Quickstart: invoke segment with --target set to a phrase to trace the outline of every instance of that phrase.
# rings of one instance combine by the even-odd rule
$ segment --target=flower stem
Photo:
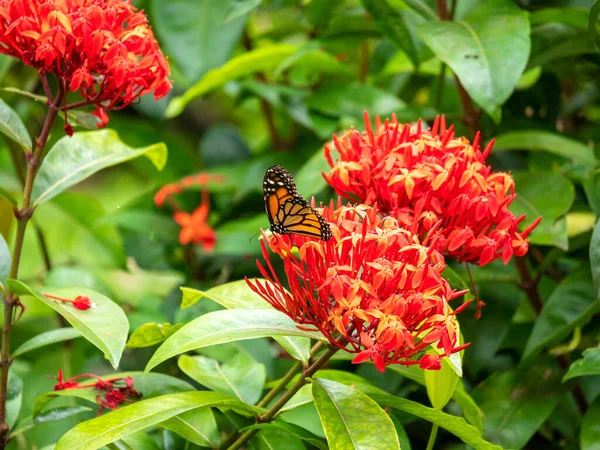
[[[258,418],[259,423],[270,422],[281,409],[302,387],[308,383],[307,379],[313,376],[346,342],[345,337],[341,336],[337,341],[340,346],[332,346],[311,365],[305,369],[303,373],[289,390],[285,392],[269,410],[263,415]],[[225,442],[221,445],[220,449],[236,450],[242,447],[244,443],[253,437],[259,430],[253,429],[245,432],[231,445],[228,447],[229,442]],[[315,354],[322,345],[316,348],[318,344],[311,349]],[[284,389],[281,382],[274,390],[281,386],[280,390]],[[293,378],[294,374],[287,379],[289,381]],[[288,378],[288,374],[283,378]],[[295,366],[290,371],[294,370]]]
[[[433,450],[434,445],[436,440],[438,429],[439,428],[437,424],[433,424],[432,427],[428,443],[426,449],[427,450]]]
[[[56,106],[62,98],[63,92],[60,88],[54,101],[48,97],[48,112],[42,129],[38,138],[34,152],[26,151],[26,158],[27,166],[23,191],[22,208],[14,212],[18,222],[9,276],[9,280],[17,278],[27,224],[33,213],[31,205],[31,198],[34,181],[42,159],[44,149],[47,142],[52,125],[58,114]],[[10,340],[13,323],[13,310],[19,299],[8,288],[3,295],[4,308],[2,336],[0,350],[0,449],[5,449],[9,430],[6,420],[6,408],[8,375],[10,366],[12,362],[10,355]],[[42,81],[47,95],[50,95],[46,78],[42,75]]]

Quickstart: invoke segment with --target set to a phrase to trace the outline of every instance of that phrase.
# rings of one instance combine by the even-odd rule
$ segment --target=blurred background
[[[435,2],[427,0],[389,0],[382,2],[344,0],[140,0],[132,2],[147,12],[156,35],[171,64],[174,89],[168,97],[156,103],[150,97],[122,111],[111,113],[108,127],[116,130],[125,143],[138,148],[164,141],[169,151],[167,166],[159,173],[145,157],[105,170],[39,207],[28,231],[19,277],[30,283],[55,286],[86,285],[109,296],[126,310],[132,331],[147,323],[184,323],[217,306],[203,301],[186,310],[179,309],[182,285],[203,289],[258,274],[255,261],[261,250],[255,233],[268,227],[262,196],[262,178],[269,165],[282,164],[294,175],[300,194],[325,202],[334,197],[320,173],[328,169],[322,147],[335,134],[353,126],[363,131],[363,112],[430,124],[437,114],[443,114],[459,135],[472,141],[477,128],[485,140],[499,138],[488,162],[497,170],[513,172],[519,197],[512,207],[516,214],[529,213],[527,224],[542,214],[544,220],[533,236],[532,261],[545,261],[552,270],[541,275],[540,290],[546,299],[567,272],[587,260],[588,245],[600,203],[600,189],[593,166],[572,155],[593,151],[600,136],[600,56],[587,30],[592,0],[508,2],[527,12],[515,21],[517,32],[507,26],[498,26],[491,55],[466,52],[466,60],[488,58],[490,74],[474,73],[473,77],[493,92],[475,105],[474,115],[466,117],[452,70],[444,64],[442,55],[465,50],[463,42],[446,40],[446,51],[428,40],[422,25],[438,16]],[[519,276],[514,266],[497,261],[484,269],[472,268],[480,296],[487,304],[480,321],[473,320],[474,306],[459,317],[466,341],[474,342],[465,354],[465,382],[470,388],[487,379],[487,387],[499,382],[493,402],[486,404],[484,389],[474,396],[485,413],[498,409],[497,401],[513,402],[493,373],[514,368],[532,329],[535,313],[518,286]],[[88,372],[109,373],[109,365],[98,351],[81,339],[30,353],[13,366],[23,381],[21,417],[27,417],[37,396],[52,389],[59,366],[69,375]],[[521,400],[533,411],[542,408],[527,399],[544,403],[546,414],[523,431],[522,424],[505,423],[506,429],[532,437],[531,448],[572,448],[576,444],[579,412],[571,398],[558,393],[545,397],[539,393]],[[154,197],[161,187],[201,173],[216,175],[173,196],[179,209],[192,213],[203,201],[211,204],[207,221],[218,237],[213,249],[179,242],[180,227],[173,219],[173,202],[156,207]],[[14,87],[40,94],[37,72],[10,58],[0,55],[0,96],[22,116],[32,136],[40,130],[46,107],[6,89]],[[32,302],[13,333],[15,346],[34,334],[59,326],[58,318],[48,307]],[[0,137],[0,186],[16,194],[21,190],[22,153],[11,141]],[[391,371],[379,375],[371,366],[361,365],[357,372],[387,390],[428,403],[423,389]],[[280,375],[291,362],[277,359],[277,349],[266,339],[235,344],[266,366],[270,379]],[[456,21],[492,17],[501,1],[454,0],[447,4]],[[79,416],[54,424],[40,426],[28,433],[22,448],[40,447],[53,441],[84,416]],[[122,371],[142,369],[155,347],[127,349],[120,367]],[[414,448],[424,447],[430,427],[426,422],[402,418]],[[10,203],[0,197],[0,231],[10,244],[15,225]],[[76,132],[96,127],[92,115],[81,113],[71,119]],[[598,376],[581,378],[584,389],[592,398],[600,389]],[[581,348],[593,343],[600,332],[599,324],[590,323]],[[440,448],[466,448],[442,432]],[[166,373],[182,377],[174,361],[160,367]],[[51,143],[63,136],[61,120],[52,132]],[[224,345],[212,353],[221,359],[227,350]],[[528,382],[531,387],[540,380],[534,375]],[[543,372],[545,360],[532,373]],[[530,42],[530,51],[523,50],[523,41]]]

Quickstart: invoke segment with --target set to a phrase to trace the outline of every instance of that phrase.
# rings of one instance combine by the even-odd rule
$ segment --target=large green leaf
[[[62,316],[88,340],[106,354],[113,367],[117,369],[125,344],[129,328],[129,323],[122,309],[108,298],[87,288],[78,288],[74,287],[64,288],[47,288],[44,292],[71,300],[80,295],[88,297],[95,306],[86,310],[79,310],[68,304],[49,299],[38,290],[31,288],[16,280],[9,280],[8,284],[13,292],[18,295],[32,295],[56,311]]]
[[[393,423],[387,414],[372,400],[368,396],[357,390],[343,384],[328,380],[318,378],[313,380],[312,390],[315,404],[323,425],[330,449],[334,450],[343,449],[361,449],[370,450],[383,449],[388,450],[401,449]]]
[[[237,43],[245,26],[245,17],[238,17],[226,22],[231,10],[240,1],[236,0],[227,0],[216,2],[209,0],[175,0],[167,2],[159,0],[152,0],[151,11],[154,20],[152,22],[160,39],[163,50],[174,60],[176,65],[191,82],[195,82],[209,70],[220,66],[226,62],[231,52]]]
[[[586,412],[582,422],[580,434],[580,446],[581,450],[600,450],[600,397],[597,397],[592,404],[591,404]]]
[[[373,18],[376,27],[382,31],[382,33],[409,56],[414,66],[418,68],[419,62],[419,56],[408,27],[399,11],[391,6],[387,0],[362,0],[363,5]]]
[[[205,291],[182,287],[183,296],[181,307],[183,309],[193,305],[202,298],[209,298],[228,309],[272,309],[271,305],[249,288],[245,280],[239,280],[214,287]],[[310,346],[310,340],[302,337],[286,336],[275,336],[274,339],[287,351],[289,355],[298,360],[308,363]],[[260,279],[259,282],[266,282],[266,280]]]
[[[514,370],[510,372],[493,374],[473,391],[472,395],[480,406],[485,416],[484,427],[484,436],[491,441],[505,448],[524,448],[527,443],[549,416],[557,404],[563,392],[560,387],[560,370],[553,367],[535,366],[524,373]]]
[[[204,315],[185,325],[162,344],[151,358],[146,367],[146,373],[165,360],[182,353],[207,346],[240,340],[251,339],[274,336],[298,336],[323,340],[325,339],[321,333],[300,330],[293,321],[281,312],[273,310],[233,309],[217,311]]]
[[[222,364],[215,360],[204,356],[191,357],[183,354],[178,361],[179,368],[188,376],[197,382],[214,391],[229,393],[248,404],[254,404],[260,399],[266,378],[265,366],[255,361],[247,354],[240,352],[233,358]]]
[[[329,173],[330,168],[326,159],[324,158],[323,149],[319,149],[315,154],[308,159],[295,176],[295,182],[299,192],[307,198],[317,194],[327,187],[327,183],[323,177],[322,172]]]
[[[31,139],[25,126],[18,115],[10,106],[0,99],[0,132],[19,144],[24,149],[30,150],[32,145]]]
[[[208,407],[233,407],[238,412],[244,412],[249,415],[254,414],[254,410],[228,394],[205,391],[200,392],[196,391],[164,395],[159,397],[141,401],[118,409],[102,416],[80,423],[65,434],[56,445],[55,450],[94,450],[144,429],[162,422],[178,415],[194,409]]]
[[[424,406],[419,403],[387,394],[370,394],[370,397],[382,406],[396,409],[426,420],[443,428],[456,436],[466,443],[478,450],[501,450],[501,447],[492,444],[484,439],[476,428],[468,424],[464,419],[444,413],[435,409]]]
[[[297,425],[280,420],[276,420],[271,422],[256,424],[245,428],[245,430],[253,429],[266,430],[276,430],[283,431],[290,436],[300,439],[313,446],[321,450],[328,450],[328,446],[317,436],[303,428]],[[304,386],[310,388],[310,386]]]
[[[82,337],[82,333],[76,328],[58,328],[60,329],[51,330],[40,334],[32,338],[25,342],[12,352],[11,356],[15,358],[27,352],[52,344]]]
[[[596,224],[591,240],[589,249],[589,253],[591,268],[592,275],[594,286],[595,293],[597,297],[600,297],[600,220]]]
[[[178,434],[187,440],[199,446],[217,448],[219,444],[219,435],[214,413],[209,407],[204,409],[197,409],[185,412],[160,423],[159,425]]]
[[[146,323],[134,331],[127,342],[127,348],[142,348],[156,345],[163,342],[180,328],[184,324],[178,324],[172,325],[168,322],[161,324],[154,322],[150,323]]]
[[[575,198],[575,189],[572,183],[564,176],[548,172],[544,173],[530,173],[520,172],[514,174],[516,197],[509,209],[516,215],[528,214],[526,218],[520,225],[524,228],[540,216],[544,218],[532,233],[529,239],[532,243],[544,245],[555,245],[565,250],[567,245],[567,229],[559,227],[561,217],[568,212]]]
[[[9,275],[12,258],[7,244],[2,234],[0,232],[0,287],[5,283]]]
[[[509,0],[491,0],[479,3],[462,20],[455,22],[446,21],[428,22],[421,26],[421,36],[437,57],[450,66],[472,98],[489,114],[494,117],[498,108],[508,99],[525,68],[528,60],[531,46],[529,34],[530,29],[528,17],[524,11]]]
[[[530,365],[544,348],[557,344],[568,336],[574,328],[586,324],[600,308],[600,301],[593,287],[588,268],[583,267],[571,274],[558,285],[544,304],[541,312],[534,325],[533,329],[525,347],[521,363],[524,366]]]
[[[573,362],[564,377],[563,382],[569,379],[582,376],[600,375],[600,348],[588,348],[583,353],[583,357]]]
[[[595,166],[597,162],[592,148],[579,141],[558,134],[540,130],[526,130],[522,131],[513,131],[504,133],[497,136],[493,149],[493,153],[510,150],[542,151],[570,159],[587,166]]]
[[[32,197],[34,207],[50,199],[102,169],[122,163],[141,156],[145,156],[155,165],[158,170],[162,170],[166,162],[167,150],[165,144],[161,143],[141,148],[132,148],[121,141],[115,131],[107,129],[103,130],[76,133],[73,137],[63,137],[50,149],[44,160],[34,183]]]

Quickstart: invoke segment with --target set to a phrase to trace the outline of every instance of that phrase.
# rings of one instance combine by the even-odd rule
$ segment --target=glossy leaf
[[[563,382],[575,377],[595,375],[600,375],[600,348],[591,348],[584,350],[583,357],[573,362],[564,377]]]
[[[371,15],[377,28],[381,30],[383,34],[408,55],[415,67],[419,67],[419,56],[408,27],[399,11],[391,6],[387,0],[362,0],[364,7]]]
[[[245,403],[252,404],[256,403],[260,398],[266,378],[266,371],[264,365],[256,362],[247,354],[240,352],[233,358],[222,364],[213,359],[202,356],[189,357],[183,354],[178,361],[179,368],[188,376],[197,382],[214,391],[229,393]]]
[[[21,410],[23,393],[23,380],[12,371],[9,371],[8,383],[6,397],[6,422],[11,429],[17,421]]]
[[[202,408],[185,412],[159,424],[160,426],[176,433],[194,444],[204,447],[210,447],[217,448],[220,440],[217,425],[213,411],[209,408]]]
[[[32,146],[31,139],[24,124],[19,116],[10,106],[0,99],[0,132],[19,144],[24,150],[30,150]]]
[[[244,430],[256,429],[263,430],[282,430],[287,434],[296,438],[300,439],[310,445],[316,447],[321,450],[327,450],[328,448],[326,444],[319,437],[299,426],[282,420],[277,420],[267,423],[262,423],[253,425],[246,428]],[[310,386],[304,386],[310,388]]]
[[[400,444],[393,423],[387,414],[369,397],[357,390],[342,384],[332,381],[318,378],[313,380],[312,388],[314,401],[323,425],[330,449],[361,449],[370,450],[383,449],[387,450],[400,449]]]
[[[108,298],[87,288],[46,288],[44,292],[60,297],[72,299],[79,295],[88,296],[95,307],[81,311],[68,304],[49,299],[39,291],[29,287],[19,281],[9,280],[8,284],[14,293],[20,295],[32,295],[53,309],[62,316],[89,341],[105,353],[113,367],[117,368],[126,342],[129,326],[128,320],[122,309]]]
[[[240,280],[217,286],[205,291],[198,290],[184,287],[180,288],[183,294],[181,309],[191,306],[203,298],[209,298],[228,309],[272,309],[272,307],[261,297],[249,288],[245,280]],[[310,346],[310,340],[302,337],[286,336],[275,336],[274,339],[287,351],[289,355],[298,360],[308,363]],[[262,282],[266,281],[261,279]]]
[[[32,421],[36,424],[46,423],[58,421],[84,412],[91,411],[91,408],[83,406],[69,406],[65,407],[60,407],[49,410],[35,417]]]
[[[470,96],[490,115],[494,116],[497,110],[510,96],[526,66],[530,51],[529,22],[525,12],[509,0],[492,0],[478,3],[463,19],[457,22],[446,21],[428,22],[421,26],[421,37],[439,59],[446,63],[458,77]]]
[[[600,308],[600,302],[592,285],[588,268],[583,268],[574,272],[564,279],[554,290],[544,304],[541,312],[535,323],[530,336],[526,344],[521,362],[524,367],[531,364],[542,349],[557,344],[568,336],[575,327],[585,325]]]
[[[592,276],[593,280],[595,293],[596,297],[600,297],[600,221],[598,221],[593,232],[589,248],[589,255],[591,267]]]
[[[300,330],[293,321],[283,314],[275,310],[257,310],[234,309],[211,312],[202,316],[185,325],[162,344],[149,361],[146,367],[146,373],[162,362],[172,357],[185,352],[211,345],[240,340],[274,336],[298,336],[323,340],[325,338],[319,333]]]
[[[244,412],[250,415],[254,414],[254,410],[231,396],[227,394],[205,391],[200,392],[188,392],[165,395],[148,400],[144,400],[118,409],[102,416],[80,423],[65,434],[56,445],[55,450],[94,450],[151,426],[159,424],[170,418],[194,409],[206,407],[233,407],[239,412]]]
[[[595,165],[597,162],[592,149],[587,145],[579,141],[558,134],[540,130],[526,130],[522,131],[514,131],[501,134],[497,136],[492,152],[494,153],[503,151],[514,150],[541,151],[570,159],[586,165]]]
[[[445,407],[448,402],[452,397],[460,378],[446,359],[442,359],[442,368],[439,370],[424,370],[425,384],[429,399],[434,409],[441,410]]]
[[[464,419],[424,406],[419,403],[387,394],[373,394],[369,396],[382,406],[387,407],[408,413],[437,425],[453,434],[466,443],[478,450],[501,450],[502,448],[487,441],[482,437],[480,432],[474,427],[468,424]]]
[[[117,133],[113,130],[100,130],[87,132],[78,132],[72,137],[64,136],[49,150],[35,179],[32,196],[33,205],[36,206],[54,197],[74,185],[82,181],[102,169],[128,161],[141,156],[146,156],[159,171],[164,167],[167,157],[167,147],[161,143],[139,148],[132,148],[121,141]]]
[[[163,48],[190,82],[194,82],[204,75],[208,70],[218,67],[225,63],[237,43],[245,25],[245,18],[241,17],[235,18],[226,23],[231,10],[240,0],[226,0],[219,2],[208,0],[176,0],[168,3],[158,0],[152,0],[151,12],[154,17],[153,24],[160,39]]]
[[[587,410],[583,419],[580,434],[580,446],[581,450],[596,450],[600,449],[600,397],[597,397],[589,407]]]
[[[477,387],[472,394],[485,415],[484,428],[484,436],[491,441],[505,448],[523,448],[551,414],[563,392],[560,388],[560,369],[542,366],[535,366],[524,373],[515,371],[494,374]]]
[[[161,324],[157,324],[156,322],[152,322],[143,325],[132,333],[126,345],[129,348],[142,348],[156,345],[163,342],[180,328],[184,325],[182,324],[178,324],[172,325],[168,322]]]
[[[524,228],[539,217],[543,217],[542,221],[529,237],[530,242],[545,245],[556,245],[564,249],[566,245],[567,230],[557,229],[556,225],[560,217],[567,213],[575,198],[575,189],[573,185],[566,177],[551,173],[513,173],[517,196],[509,208],[517,216],[527,214],[526,219],[519,225]]]
[[[40,334],[30,339],[18,347],[17,349],[12,352],[12,357],[15,358],[27,352],[52,344],[82,337],[82,333],[76,328],[61,328],[49,331]]]
[[[11,262],[12,260],[10,250],[2,234],[0,232],[0,286],[4,285],[9,275],[10,271]]]

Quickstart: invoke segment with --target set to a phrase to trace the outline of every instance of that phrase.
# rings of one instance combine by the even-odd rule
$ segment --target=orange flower
[[[156,206],[161,207],[165,204],[164,203],[168,197],[174,194],[182,193],[184,188],[179,184],[169,184],[164,186],[155,194],[154,198],[154,202]]]
[[[399,124],[395,116],[383,123],[376,117],[376,131],[372,130],[370,119],[365,112],[365,132],[361,133],[353,128],[325,145],[325,156],[332,170],[323,176],[338,194],[371,205],[377,204],[383,213],[396,217],[402,225],[422,239],[431,232],[436,232],[438,249],[443,253],[460,261],[475,262],[482,266],[500,257],[506,265],[513,255],[524,256],[528,249],[527,235],[539,224],[540,218],[520,233],[517,228],[524,216],[516,218],[507,208],[515,197],[513,180],[510,174],[493,172],[484,162],[491,150],[493,141],[481,152],[479,145],[479,133],[471,145],[465,137],[454,137],[453,126],[446,128],[445,117],[437,117],[431,130],[424,130],[419,120],[417,124]],[[339,159],[334,162],[331,154],[334,149],[340,154]]]
[[[184,245],[192,242],[195,244],[202,244],[204,251],[211,251],[214,247],[216,240],[216,236],[214,231],[206,222],[209,210],[209,203],[203,203],[191,214],[184,212],[175,212],[174,219],[182,228],[179,238],[180,244]]]
[[[250,288],[277,309],[283,312],[302,327],[317,328],[335,345],[340,346],[336,341],[341,334],[347,339],[349,346],[342,346],[343,350],[356,354],[354,364],[371,359],[382,372],[387,364],[421,365],[424,369],[439,369],[439,356],[424,356],[424,351],[433,343],[446,357],[466,347],[459,345],[454,315],[464,309],[468,303],[462,305],[453,312],[447,302],[467,292],[454,292],[441,274],[445,267],[444,258],[435,248],[423,246],[410,232],[400,227],[396,218],[381,218],[376,208],[363,205],[333,208],[333,204],[323,209],[321,213],[332,229],[333,237],[327,241],[294,235],[294,243],[299,249],[299,257],[295,256],[290,237],[285,235],[267,236],[260,242],[266,267],[257,261],[258,268],[267,281],[246,280]],[[272,252],[282,258],[290,292],[285,290],[272,265],[265,241]]]

